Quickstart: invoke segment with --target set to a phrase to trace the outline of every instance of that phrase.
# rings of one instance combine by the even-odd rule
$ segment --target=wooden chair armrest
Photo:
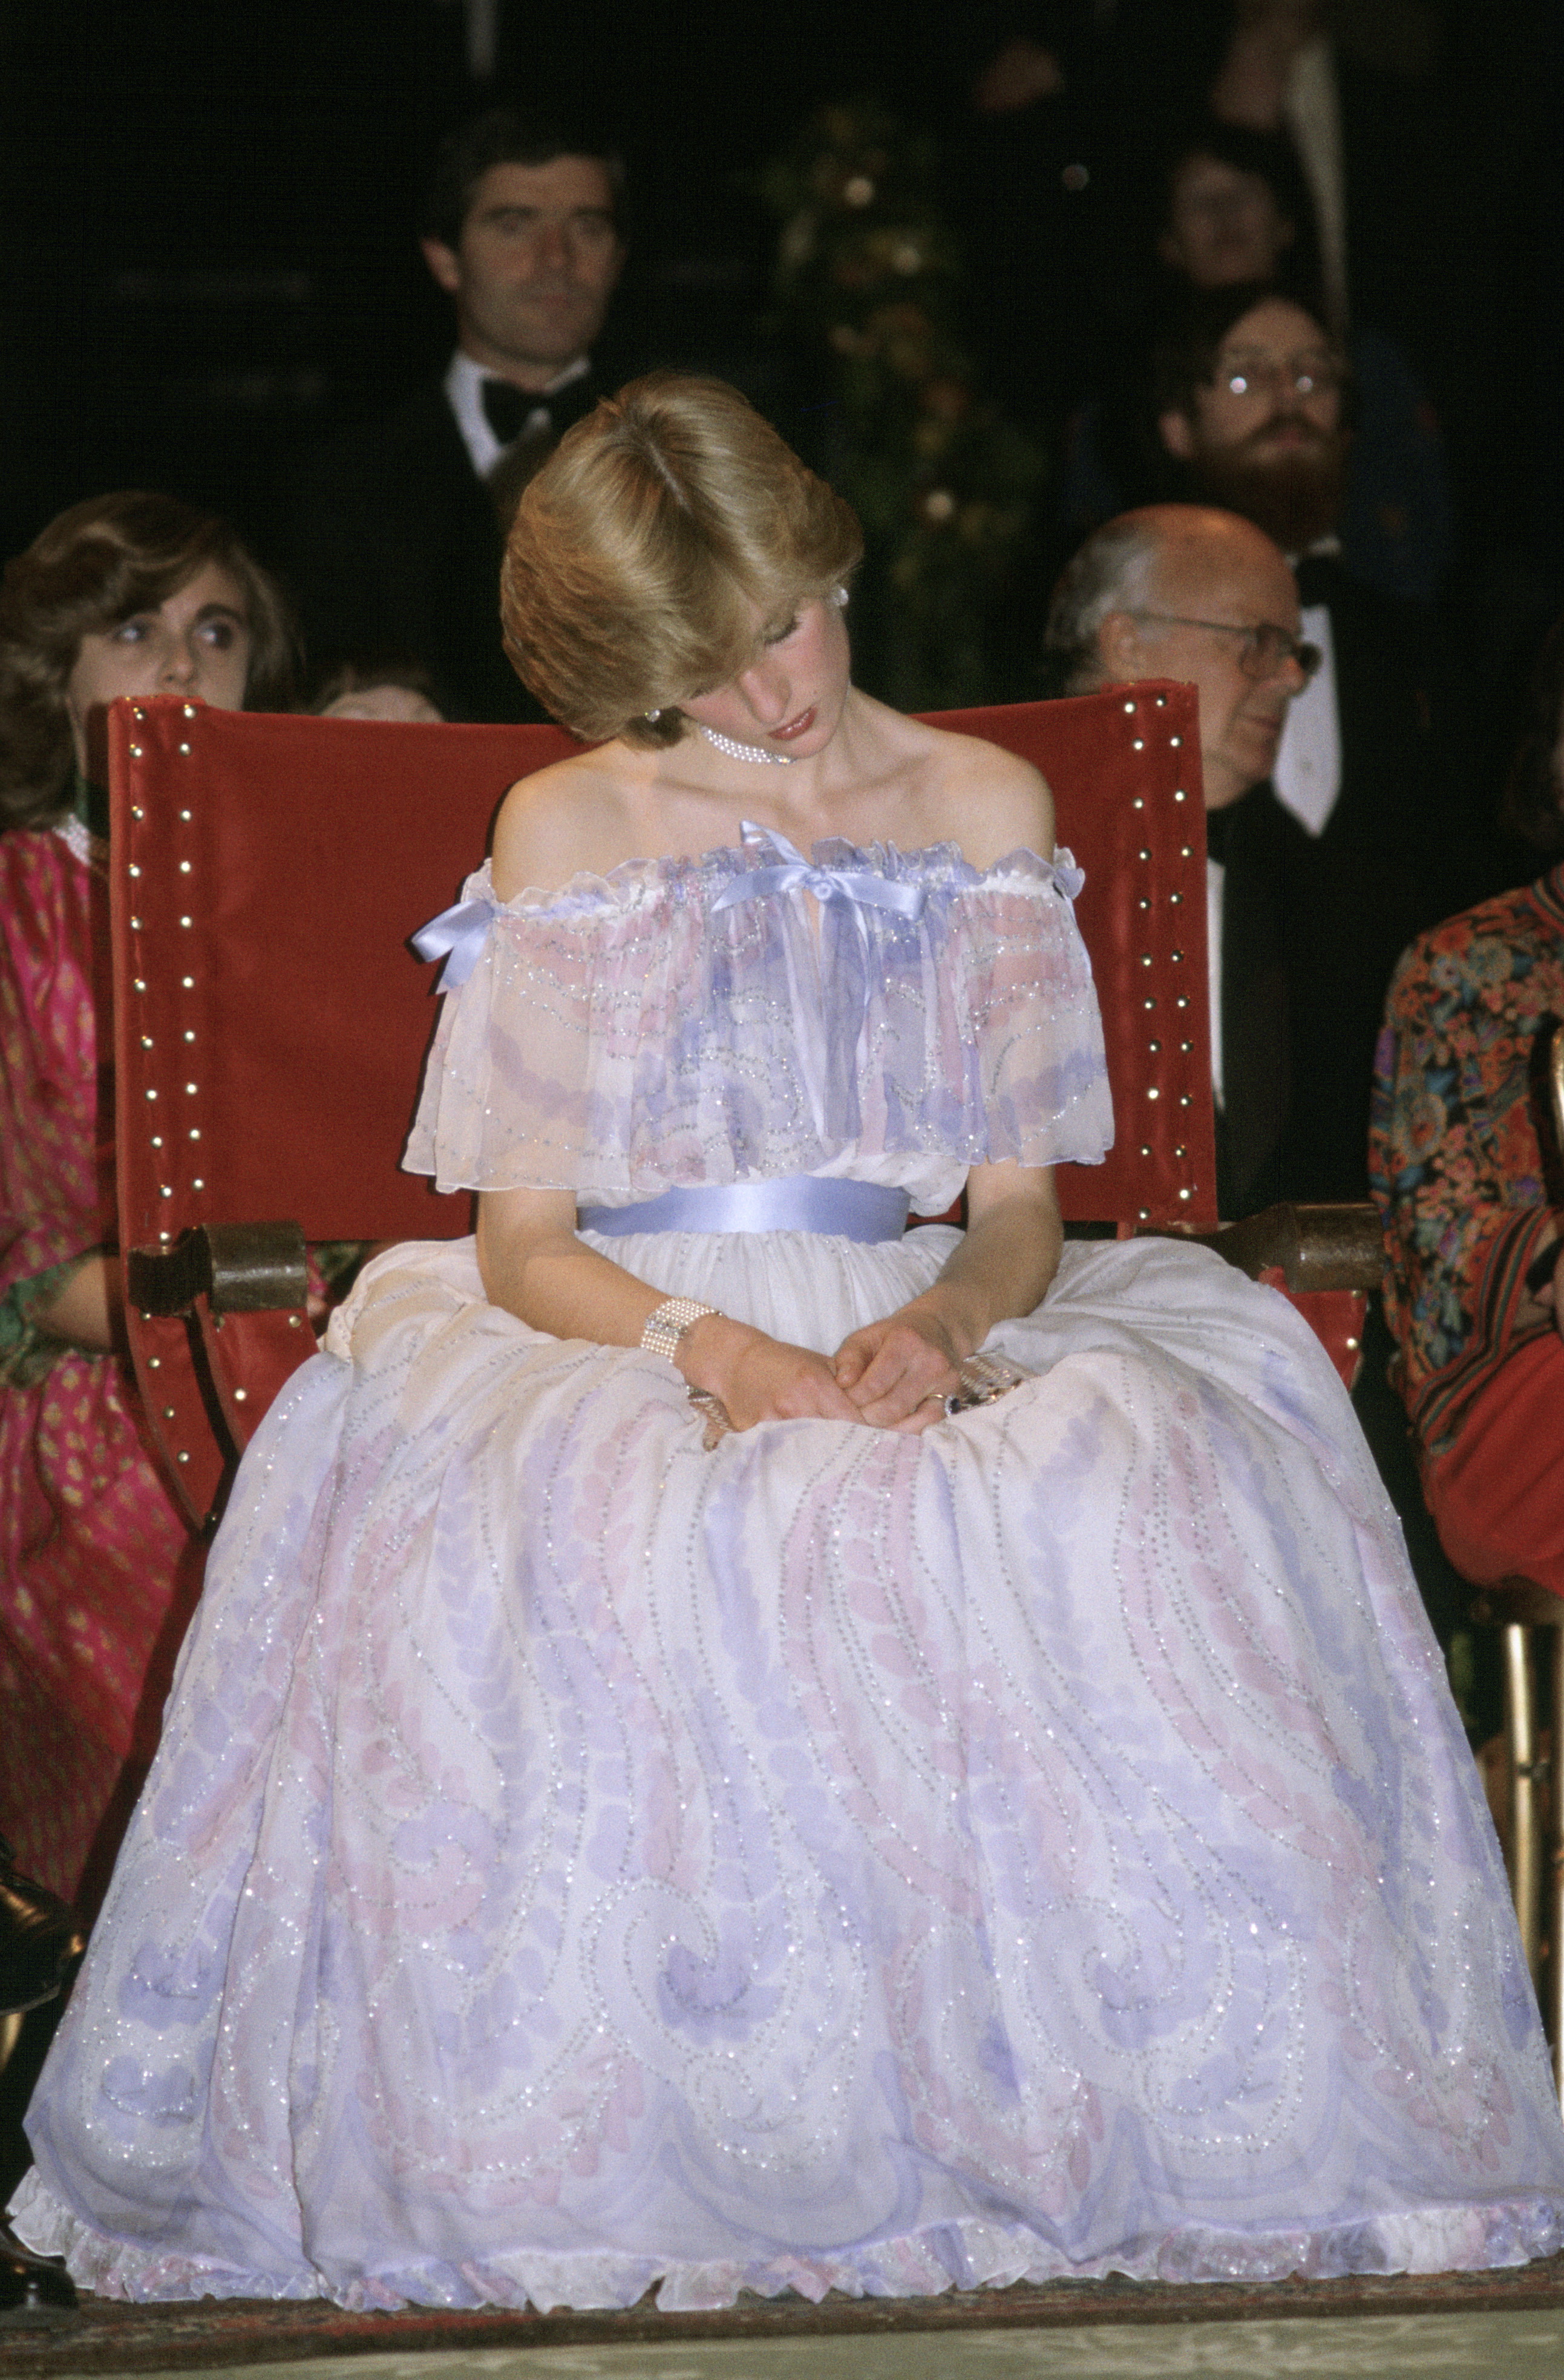
[[[1382,1228],[1377,1209],[1368,1202],[1324,1204],[1279,1203],[1243,1220],[1210,1232],[1152,1235],[1190,1237],[1252,1278],[1279,1269],[1288,1292],[1372,1291],[1380,1285],[1385,1261]]]
[[[199,1296],[205,1294],[214,1314],[304,1308],[308,1294],[305,1241],[300,1227],[293,1221],[193,1226],[166,1250],[131,1248],[127,1261],[127,1301],[143,1314],[161,1318],[191,1314]]]

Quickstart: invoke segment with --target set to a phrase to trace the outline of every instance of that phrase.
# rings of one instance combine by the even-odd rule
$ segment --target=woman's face
[[[685,717],[731,738],[787,758],[808,759],[822,751],[835,734],[849,688],[850,652],[840,604],[818,599],[803,606],[790,623],[760,626],[755,660],[732,684],[680,704]]]
[[[87,770],[86,722],[89,711],[117,698],[173,694],[200,699],[217,709],[242,709],[249,667],[251,641],[242,589],[230,573],[219,564],[209,563],[158,607],[137,613],[109,630],[84,636],[66,686],[66,702],[79,769]]]

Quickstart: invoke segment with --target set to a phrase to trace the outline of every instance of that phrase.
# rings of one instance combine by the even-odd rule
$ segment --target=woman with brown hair
[[[511,790],[487,862],[423,946],[448,954],[443,1011],[407,1162],[480,1196],[477,1240],[381,1254],[253,1439],[216,1545],[155,1767],[38,2097],[18,2227],[116,2294],[325,2294],[351,2303],[723,2304],[742,2291],[901,2295],[1073,2273],[1235,2278],[1518,2262],[1564,2240],[1564,2142],[1493,1834],[1392,1517],[1330,1363],[1287,1303],[1188,1244],[1063,1244],[1050,1167],[1101,1155],[1111,1125],[1099,1025],[1046,784],[1003,752],[895,715],[852,686],[843,600],[858,545],[853,518],[732,390],[662,377],[632,385],[569,433],[522,499],[504,568],[507,645],[536,693],[592,747]],[[966,1191],[968,1226],[903,1232]]]
[[[106,807],[91,758],[100,707],[121,695],[173,693],[225,708],[285,706],[291,696],[296,638],[284,599],[224,522],[166,496],[129,492],[91,500],[61,514],[6,571],[0,602],[0,1819],[21,1867],[91,1914],[153,1746],[172,1662],[199,1585],[200,1553],[144,1442],[122,1340],[112,1175],[112,1087],[102,1014],[107,982]]]

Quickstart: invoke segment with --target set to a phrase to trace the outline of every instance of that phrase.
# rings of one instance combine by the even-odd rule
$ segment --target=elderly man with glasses
[[[1449,909],[1449,867],[1434,804],[1412,752],[1404,756],[1407,798],[1364,820],[1345,797],[1317,827],[1282,802],[1273,781],[1290,708],[1317,676],[1320,650],[1303,637],[1297,586],[1284,554],[1258,528],[1230,512],[1192,505],[1158,505],[1121,516],[1093,533],[1063,574],[1052,600],[1046,641],[1051,691],[1064,694],[1161,675],[1197,686],[1207,830],[1213,1079],[1218,1099],[1218,1190],[1224,1214],[1235,1218],[1280,1197],[1364,1197],[1369,1086],[1385,986],[1404,944]]]

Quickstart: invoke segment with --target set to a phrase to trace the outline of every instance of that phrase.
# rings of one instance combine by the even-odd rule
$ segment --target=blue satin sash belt
[[[672,1189],[652,1199],[620,1208],[578,1207],[576,1228],[609,1236],[666,1232],[712,1232],[799,1231],[841,1236],[864,1244],[899,1240],[904,1230],[911,1200],[905,1191],[855,1180],[803,1175],[723,1185]]]

